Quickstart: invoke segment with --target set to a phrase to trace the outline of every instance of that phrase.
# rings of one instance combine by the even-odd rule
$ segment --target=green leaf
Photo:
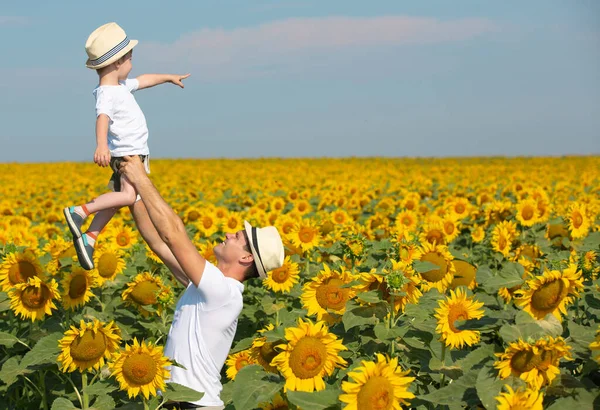
[[[230,350],[230,354],[236,353],[247,349],[250,348],[253,342],[254,338],[253,337],[249,337],[241,340],[236,343],[234,347]]]
[[[60,352],[58,341],[63,337],[62,333],[57,332],[46,336],[39,340],[33,348],[23,358],[21,362],[21,367],[25,368],[30,366],[48,363],[55,363]]]
[[[420,261],[418,260],[414,262],[413,266],[416,272],[420,273],[427,272],[431,271],[432,270],[440,269],[440,266],[428,261]]]
[[[52,402],[51,410],[64,410],[79,409],[72,402],[65,398],[64,398],[58,397],[60,398],[55,399],[53,403]]]
[[[17,343],[19,339],[15,336],[9,333],[3,332],[0,331],[0,345],[2,345],[6,346],[10,348],[11,347],[16,343]]]
[[[599,248],[600,250],[600,232],[595,232],[588,234],[586,238],[583,240],[583,244],[579,247],[577,249],[578,251],[585,252],[592,250],[598,251]]]
[[[589,344],[595,340],[595,334],[594,330],[588,326],[579,325],[572,321],[569,321],[568,325],[569,335],[569,344],[573,346],[574,352],[577,356],[583,359],[589,359],[591,352],[589,348]]]
[[[363,325],[368,324],[374,324],[377,320],[375,316],[376,312],[373,307],[369,306],[362,307],[357,307],[351,310],[346,310],[342,318],[342,321],[344,325],[344,329],[347,331],[354,327]]]
[[[357,294],[357,298],[367,303],[378,303],[382,301],[379,292],[375,290]]]
[[[163,398],[167,400],[176,401],[183,401],[192,402],[200,400],[204,395],[204,393],[176,383],[167,383],[167,387],[165,391],[163,391]]]
[[[269,380],[269,376],[261,366],[255,365],[250,365],[242,368],[237,374],[234,383],[234,389],[232,397],[233,403],[236,409],[253,409],[258,407],[259,403],[271,401],[274,395],[283,388],[283,383],[277,383]]]
[[[525,281],[521,278],[524,272],[523,266],[517,263],[510,262],[505,264],[504,268],[488,279],[482,282],[482,286],[486,292],[492,294],[497,292],[502,287],[510,288],[521,284]]]
[[[595,395],[595,393],[582,389],[576,389],[572,396],[560,398],[554,402],[551,406],[547,407],[546,410],[553,410],[576,409],[596,409],[600,401],[597,397],[597,391]]]
[[[322,410],[335,405],[339,402],[338,399],[341,392],[339,389],[335,389],[328,385],[325,390],[312,392],[308,392],[290,391],[286,393],[288,400],[293,404],[303,409]]]
[[[12,385],[17,379],[19,375],[31,373],[32,372],[19,365],[19,357],[10,357],[3,365],[0,374],[0,379],[8,386]]]
[[[90,397],[106,395],[111,393],[116,390],[114,386],[111,385],[107,382],[102,381],[98,381],[93,384],[87,386],[84,390]]]
[[[496,396],[498,396],[502,388],[506,382],[505,380],[496,378],[496,371],[489,367],[484,367],[479,371],[475,385],[479,398],[484,406],[488,410],[495,410],[497,405]]]
[[[383,321],[374,326],[374,331],[375,335],[378,339],[383,341],[388,340],[393,340],[397,338],[405,335],[409,329],[408,327],[396,327],[389,329]]]
[[[483,344],[478,348],[470,352],[463,358],[455,362],[455,365],[460,367],[464,369],[469,369],[473,368],[480,367],[488,361],[494,359],[495,359],[494,352],[494,344]]]
[[[115,409],[115,402],[111,396],[105,394],[97,397],[97,398],[89,409],[92,410],[111,410]]]
[[[435,390],[428,394],[418,396],[418,400],[422,400],[439,405],[449,405],[466,404],[469,408],[473,408],[478,402],[477,395],[474,386],[477,379],[477,371],[470,371],[450,384],[437,390]]]
[[[268,342],[274,342],[280,340],[285,340],[285,330],[283,326],[279,326],[269,331],[264,332],[263,334],[266,338],[267,343]]]

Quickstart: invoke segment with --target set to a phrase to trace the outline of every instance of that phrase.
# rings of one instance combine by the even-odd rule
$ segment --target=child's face
[[[128,76],[132,68],[132,51],[129,51],[126,55],[122,57],[122,61],[120,65],[118,67],[118,73],[119,81],[123,81],[123,80],[127,79]]]

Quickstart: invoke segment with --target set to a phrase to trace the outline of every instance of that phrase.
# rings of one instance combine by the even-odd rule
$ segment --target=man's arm
[[[143,238],[149,246],[170,270],[174,276],[183,286],[187,287],[190,281],[183,271],[172,252],[164,241],[160,237],[149,216],[143,201],[136,201],[130,208],[137,227]]]
[[[181,88],[185,88],[181,80],[188,78],[190,74],[181,75],[173,74],[143,74],[135,78],[139,81],[138,90],[148,88],[168,82],[172,83],[181,87]]]
[[[148,177],[138,156],[127,156],[121,166],[121,173],[126,176],[133,185],[143,201],[151,221],[163,242],[167,245],[175,257],[185,275],[193,282],[196,287],[198,286],[204,271],[206,261],[196,248],[187,235],[184,224],[179,217],[160,195]]]

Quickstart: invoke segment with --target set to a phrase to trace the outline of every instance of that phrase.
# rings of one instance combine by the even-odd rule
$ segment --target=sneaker
[[[63,209],[63,213],[64,215],[70,230],[74,238],[79,238],[82,236],[81,227],[84,221],[82,217],[74,211],[75,207],[71,206]]]
[[[94,251],[94,247],[90,245],[87,240],[87,236],[83,235],[74,241],[74,245],[79,262],[82,267],[86,270],[90,270],[94,268],[93,255]]]

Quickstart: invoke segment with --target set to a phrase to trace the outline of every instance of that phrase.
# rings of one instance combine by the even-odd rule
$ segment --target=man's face
[[[241,230],[234,233],[226,233],[224,241],[214,247],[213,251],[217,258],[227,262],[233,262],[250,253],[248,250],[249,244],[244,230]]]

